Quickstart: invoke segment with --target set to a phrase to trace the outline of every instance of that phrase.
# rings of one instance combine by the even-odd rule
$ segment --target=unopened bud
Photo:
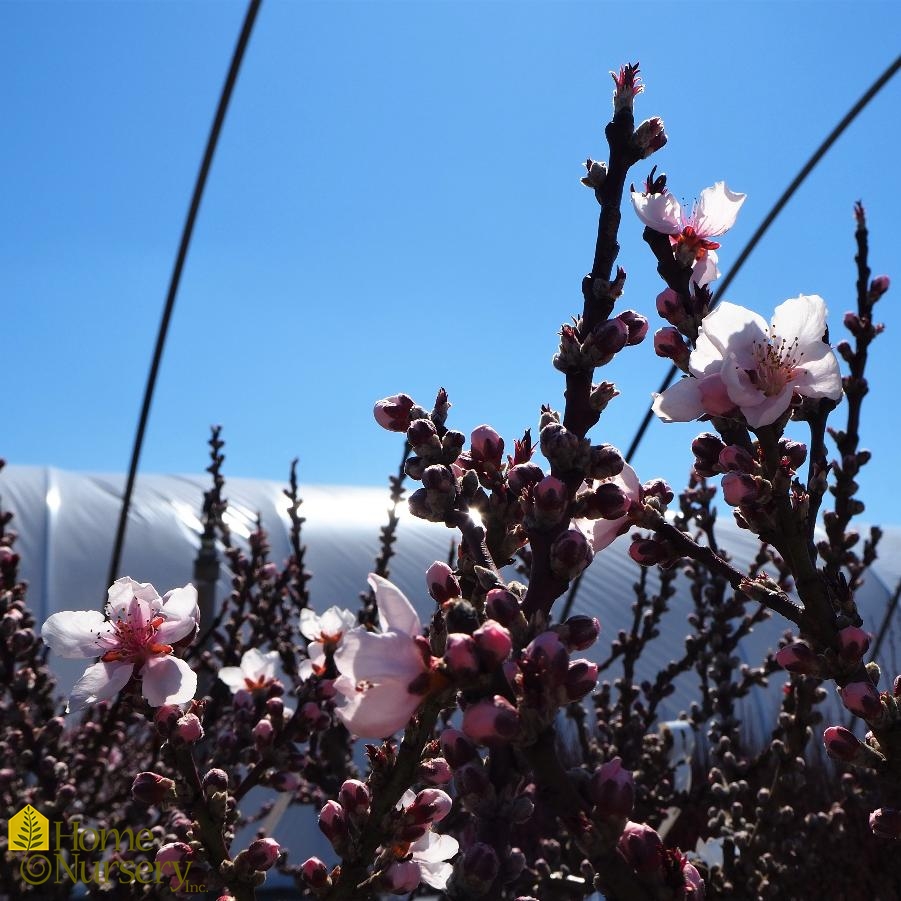
[[[431,785],[442,785],[447,783],[452,779],[453,775],[450,765],[446,759],[442,757],[433,757],[422,761],[419,766],[418,775],[421,780]]]
[[[616,354],[627,345],[630,335],[630,330],[627,324],[619,318],[614,318],[601,323],[595,327],[583,343],[583,352],[586,362],[592,366],[601,366],[610,362]]]
[[[463,863],[461,873],[463,882],[473,897],[483,897],[496,880],[499,870],[499,861],[496,853],[490,845],[482,842],[476,842],[467,848],[463,856]]]
[[[671,288],[667,288],[656,297],[656,307],[659,315],[673,326],[678,326],[685,320],[686,314],[682,300],[679,294]]]
[[[176,799],[175,784],[173,780],[153,772],[146,771],[138,773],[132,784],[132,795],[135,801],[148,806],[157,806]]]
[[[652,117],[639,124],[633,136],[633,144],[642,158],[647,158],[667,143],[667,137],[662,119],[658,117]]]
[[[451,633],[447,637],[444,660],[449,669],[456,675],[476,674],[479,670],[479,664],[476,654],[476,647],[472,637],[464,633]]]
[[[595,161],[590,158],[583,164],[588,172],[580,180],[582,184],[595,190],[601,189],[607,176],[607,164],[604,162]]]
[[[657,331],[654,336],[654,349],[656,354],[663,358],[670,359],[681,371],[687,371],[691,350],[678,330],[672,327],[665,327]]]
[[[759,499],[760,495],[759,484],[754,477],[742,472],[730,471],[724,476],[722,482],[723,499],[732,506],[740,506],[753,503]]]
[[[154,722],[158,733],[161,737],[168,738],[172,733],[177,723],[185,713],[179,705],[168,704],[157,708],[154,718]]]
[[[619,314],[616,318],[620,320],[627,326],[628,332],[627,345],[632,346],[640,344],[646,336],[648,331],[649,325],[647,318],[633,310],[627,310]]]
[[[534,486],[532,496],[534,503],[534,512],[536,523],[539,528],[546,527],[556,524],[563,516],[568,506],[569,499],[567,487],[563,482],[552,476],[546,476]]]
[[[882,295],[888,291],[890,286],[890,280],[888,276],[884,275],[880,275],[872,279],[869,290],[869,298],[872,303],[880,299]]]
[[[376,422],[382,427],[390,431],[399,432],[406,432],[411,422],[410,413],[414,406],[413,400],[405,393],[385,398],[376,402],[373,412]]]
[[[426,580],[430,596],[439,604],[443,604],[450,600],[461,596],[461,590],[459,582],[450,566],[443,562],[437,561],[428,568],[426,575]]]
[[[584,615],[574,615],[555,628],[561,642],[568,651],[588,649],[596,640],[600,632],[600,624],[597,618]]]
[[[591,562],[593,557],[593,552],[587,538],[583,532],[577,529],[569,529],[555,539],[550,548],[550,564],[552,572],[559,577],[570,581],[580,574]]]
[[[901,811],[891,808],[880,808],[871,813],[869,819],[869,824],[873,833],[879,837],[891,839],[898,839],[901,835]]]
[[[619,450],[611,444],[593,445],[590,450],[589,469],[588,474],[591,478],[599,480],[615,477],[623,471],[625,462]]]
[[[491,589],[486,596],[486,611],[488,616],[508,628],[521,619],[522,615],[519,600],[515,594],[508,589]]]
[[[854,626],[848,626],[839,632],[838,639],[840,656],[847,662],[852,663],[859,661],[870,647],[870,637],[864,630]]]
[[[471,452],[474,460],[481,461],[499,467],[501,462],[504,446],[504,441],[490,425],[481,425],[471,432]]]
[[[635,562],[643,566],[651,566],[670,561],[671,556],[669,547],[664,543],[652,538],[639,537],[634,538],[629,548],[629,555]]]
[[[537,464],[531,463],[522,463],[514,466],[509,469],[507,473],[507,481],[509,489],[516,495],[519,495],[523,489],[530,485],[540,482],[544,477],[544,472]]]
[[[321,809],[318,820],[318,824],[320,829],[333,846],[338,852],[348,836],[348,827],[346,814],[341,804],[330,799]]]
[[[586,659],[578,659],[571,662],[564,681],[564,685],[567,696],[570,701],[577,701],[593,690],[597,686],[598,665]]]
[[[718,462],[721,469],[728,472],[733,470],[750,474],[754,472],[756,468],[756,461],[746,449],[738,445],[728,445],[723,448],[719,456]]]
[[[472,639],[475,644],[478,654],[486,668],[490,670],[498,666],[510,655],[512,648],[512,642],[509,630],[496,621],[489,619],[473,633]]]
[[[331,884],[331,880],[327,866],[323,861],[316,857],[311,857],[304,862],[301,867],[301,873],[303,878],[313,891],[320,891],[329,888]]]
[[[227,791],[229,786],[229,781],[227,773],[223,770],[219,768],[211,768],[204,776],[202,780],[202,786],[205,792],[218,792]]]
[[[491,700],[482,700],[468,707],[464,712],[462,726],[464,733],[475,742],[488,745],[509,741],[515,736],[519,728],[519,713],[506,699],[497,694]]]
[[[602,816],[617,817],[627,817],[631,813],[634,801],[634,781],[632,772],[622,767],[622,759],[617,756],[600,767],[592,776],[589,785],[589,794],[596,807],[597,812]]]
[[[796,641],[780,649],[775,656],[777,663],[784,669],[791,673],[815,676],[820,676],[822,672],[822,662],[818,655],[803,641]]]
[[[617,848],[632,868],[640,873],[650,873],[661,870],[664,862],[664,850],[662,841],[654,829],[647,825],[629,821],[620,837]]]
[[[694,467],[697,474],[702,477],[707,478],[711,477],[719,472],[719,456],[725,446],[721,439],[713,433],[703,433],[692,441],[691,450],[695,457]]]
[[[338,801],[348,816],[357,818],[364,816],[368,813],[370,802],[370,793],[366,784],[356,779],[348,779],[342,784],[338,794]]]
[[[257,748],[267,747],[273,740],[275,731],[272,722],[267,718],[263,718],[253,728],[251,733]]]
[[[177,720],[173,732],[174,736],[186,743],[192,744],[203,738],[204,733],[200,719],[194,714],[186,714]]]
[[[254,840],[247,849],[245,859],[250,868],[256,871],[266,871],[274,865],[281,853],[281,847],[275,839],[266,837]]]
[[[457,729],[449,728],[443,730],[439,737],[439,741],[443,755],[453,769],[460,768],[478,756],[477,749],[467,736]]]
[[[828,755],[832,758],[844,762],[852,762],[858,757],[861,749],[861,743],[848,729],[838,726],[832,726],[825,729],[823,737],[824,745]]]
[[[860,681],[850,683],[839,690],[840,696],[845,707],[851,712],[868,721],[876,721],[882,718],[883,708],[879,693],[871,681]]]
[[[447,793],[437,788],[428,788],[419,792],[412,803],[404,810],[404,821],[415,824],[427,824],[438,823],[447,816],[452,807],[452,800]]]

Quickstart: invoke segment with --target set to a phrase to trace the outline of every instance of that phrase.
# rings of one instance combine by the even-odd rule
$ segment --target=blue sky
[[[381,484],[398,463],[400,443],[374,425],[370,410],[378,397],[404,390],[426,405],[443,384],[454,402],[450,424],[465,431],[489,421],[510,441],[537,422],[540,403],[562,407],[562,377],[550,365],[559,326],[581,307],[579,283],[592,258],[597,207],[579,181],[581,159],[604,156],[613,67],[639,59],[648,88],[638,101],[637,117],[663,116],[671,142],[654,159],[686,202],[717,179],[749,195],[737,226],[722,242],[724,272],[801,164],[847,109],[898,53],[901,7],[893,2],[674,3],[284,2],[265,0],[220,142],[178,298],[142,459],[144,472],[195,472],[204,468],[209,423],[224,424],[230,474],[282,479],[295,455],[307,483]],[[233,2],[0,3],[0,68],[5,215],[0,220],[0,329],[6,385],[0,452],[9,462],[109,472],[125,470],[162,304],[196,170],[245,7]],[[819,292],[829,305],[834,336],[854,297],[853,201],[862,197],[870,216],[872,267],[894,277],[897,287],[881,304],[887,333],[877,344],[863,435],[875,458],[860,482],[870,518],[899,522],[894,499],[901,292],[893,166],[901,142],[901,76],[883,91],[810,178],[731,287],[728,297],[765,315],[790,295]],[[665,369],[648,344],[625,353],[605,372],[623,391],[592,436],[626,448]],[[691,461],[688,443],[700,426],[654,424],[634,464],[643,480],[659,474],[681,486]],[[620,261],[629,274],[623,305],[644,312],[658,328],[653,299],[661,288],[632,210],[624,210]]]

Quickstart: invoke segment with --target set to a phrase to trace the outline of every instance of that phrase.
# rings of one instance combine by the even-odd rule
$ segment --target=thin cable
[[[835,142],[859,114],[901,67],[900,55],[869,88],[843,118],[817,149],[777,201],[741,252],[734,265],[723,279],[710,306],[715,305],[734,279],[769,227],[810,173]],[[653,410],[649,407],[625,455],[626,461],[631,462],[653,417]],[[569,615],[580,587],[582,578],[581,573],[573,582],[565,600],[560,618],[563,622]],[[656,393],[662,393],[671,383],[678,370],[673,364]]]
[[[813,154],[775,204],[739,255],[734,265],[722,281],[711,304],[712,309],[729,286],[772,223],[807,177],[835,142],[860,113],[901,67],[900,55],[869,88],[843,118]],[[653,409],[649,408],[624,458],[631,462],[653,417]],[[670,385],[678,370],[673,364],[657,393],[661,393]]]
[[[108,584],[112,584],[116,579],[120,563],[136,476],[158,372],[183,268],[206,182],[230,100],[262,0],[250,0],[243,24],[223,87],[198,174],[180,242],[159,327],[155,349],[145,389],[139,421],[135,436],[128,475],[110,564]]]

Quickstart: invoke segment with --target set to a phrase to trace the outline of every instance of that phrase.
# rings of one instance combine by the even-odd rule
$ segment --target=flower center
[[[155,642],[155,638],[158,630],[165,620],[164,616],[156,616],[146,621],[141,617],[134,617],[130,610],[126,618],[116,620],[113,624],[116,633],[108,639],[115,645],[101,656],[101,660],[106,663],[126,661],[140,663],[151,657],[171,654],[173,650],[172,646]]]
[[[804,354],[799,351],[799,342],[796,337],[791,343],[772,333],[767,343],[754,342],[752,353],[756,364],[756,370],[749,371],[749,376],[755,387],[767,396],[775,396],[782,392],[786,385],[792,382]]]
[[[708,251],[718,249],[721,245],[717,242],[711,241],[697,234],[696,229],[692,226],[685,226],[681,234],[673,238],[675,245],[676,258],[685,265],[692,265],[695,261],[706,259]]]

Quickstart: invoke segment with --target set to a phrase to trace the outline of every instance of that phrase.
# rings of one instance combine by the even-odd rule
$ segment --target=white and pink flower
[[[334,655],[334,660],[340,675],[335,681],[335,689],[344,699],[344,703],[336,707],[336,713],[352,733],[363,738],[383,738],[403,728],[440,677],[434,673],[428,642],[422,635],[421,622],[413,607],[401,591],[389,581],[375,574],[370,574],[369,583],[375,593],[381,632],[371,632],[361,627],[354,628],[345,634]]]
[[[218,673],[218,678],[235,694],[240,691],[256,692],[268,689],[280,676],[280,659],[278,651],[271,651],[265,654],[255,648],[251,648],[244,653],[239,666],[222,667]]]
[[[347,610],[333,605],[320,616],[307,607],[300,611],[300,631],[309,641],[307,649],[308,659],[301,663],[300,674],[303,679],[307,679],[312,675],[322,675],[325,671],[327,650],[333,651],[341,644],[344,634],[358,625],[355,615]]]
[[[135,676],[141,680],[143,695],[151,706],[185,703],[193,698],[197,687],[197,677],[187,663],[173,654],[173,645],[193,636],[199,621],[196,589],[191,585],[169,591],[162,599],[150,583],[138,583],[127,577],[118,580],[110,587],[105,611],[64,611],[51,615],[42,627],[41,637],[53,652],[65,658],[101,658],[88,667],[71,692],[68,705],[77,709],[94,702],[113,697]]]
[[[599,518],[595,520],[584,519],[576,521],[576,525],[583,530],[589,539],[592,550],[595,554],[608,546],[619,536],[628,531],[631,522],[627,508],[640,501],[641,485],[637,475],[631,465],[625,464],[622,471],[617,475],[595,483],[595,487],[609,482],[619,487],[625,496],[624,503],[627,507],[626,513],[616,518]]]
[[[721,245],[709,239],[721,236],[733,226],[746,195],[730,191],[722,180],[702,191],[689,216],[685,216],[681,205],[666,188],[661,193],[632,192],[631,197],[636,213],[644,224],[655,231],[669,235],[677,260],[693,268],[693,281],[701,286],[719,277],[716,249]]]
[[[653,410],[663,421],[689,421],[704,415],[730,415],[739,409],[752,429],[771,424],[787,411],[795,395],[836,400],[842,397],[842,383],[838,360],[825,340],[827,309],[821,297],[800,295],[777,306],[769,326],[761,316],[741,306],[722,301],[703,321],[696,346],[689,359],[690,375],[654,397]]]

